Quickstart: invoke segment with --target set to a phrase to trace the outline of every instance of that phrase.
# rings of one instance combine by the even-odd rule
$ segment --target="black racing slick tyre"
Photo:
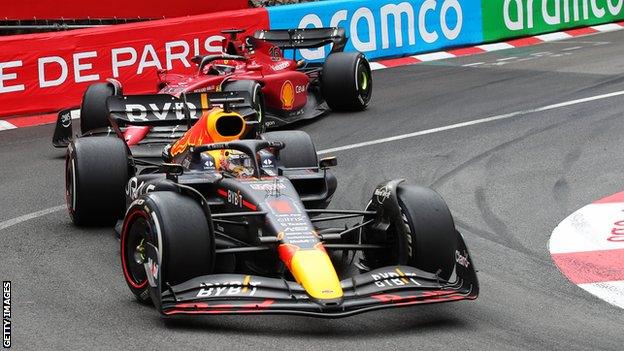
[[[247,133],[247,137],[254,138],[265,130],[264,122],[265,108],[264,96],[262,90],[262,86],[258,82],[251,80],[241,80],[237,81],[233,81],[224,83],[223,91],[227,92],[234,91],[241,91],[248,92],[252,98],[253,107],[256,111],[259,124],[255,128],[255,133]]]
[[[439,277],[446,280],[450,277],[455,266],[455,251],[457,247],[457,235],[453,219],[446,203],[438,193],[431,189],[420,186],[400,184],[397,190],[402,222],[397,223],[391,223],[387,231],[387,237],[388,251],[364,251],[364,260],[370,269],[388,265],[405,264],[432,273],[438,273]],[[362,243],[371,243],[365,232],[362,239]],[[396,226],[404,226],[404,231],[398,230]],[[404,238],[398,237],[399,233],[406,233]]]
[[[276,131],[261,134],[263,140],[283,142],[285,146],[279,153],[278,161],[283,167],[290,168],[314,168],[319,166],[318,158],[315,146],[310,136],[306,132],[300,131]]]
[[[114,87],[109,83],[95,83],[88,87],[83,96],[80,112],[81,133],[83,134],[96,129],[106,128],[110,126],[108,118],[108,111],[106,103],[107,97],[115,95]]]
[[[125,208],[125,188],[129,177],[128,156],[125,143],[120,138],[108,137],[86,137],[77,139],[70,144],[67,150],[66,161],[66,184],[65,189],[67,206],[73,222],[77,225],[107,225],[114,224],[116,220],[122,218]]]
[[[153,272],[160,270],[160,282],[173,286],[193,278],[213,273],[215,252],[214,234],[209,223],[209,219],[201,207],[194,199],[174,192],[161,191],[147,194],[135,201],[128,210],[122,229],[121,238],[121,261],[124,277],[128,286],[139,302],[147,304],[151,303],[150,290],[144,263],[150,264],[158,259],[149,257],[147,246],[151,245],[163,254],[159,263]]]
[[[365,109],[369,104],[372,94],[372,76],[370,66],[363,54],[359,53],[351,53],[337,52],[329,55],[323,66],[321,85],[323,97],[332,110],[341,111],[360,111]]]

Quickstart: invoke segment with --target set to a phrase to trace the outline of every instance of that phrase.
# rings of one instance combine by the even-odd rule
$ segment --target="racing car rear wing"
[[[129,125],[166,126],[173,126],[193,123],[200,118],[203,112],[218,106],[227,111],[235,111],[239,113],[245,118],[256,113],[253,107],[250,94],[246,92],[216,92],[212,93],[190,93],[177,97],[165,94],[143,95],[110,96],[107,100],[107,108],[110,115],[111,122],[121,127]]]
[[[181,95],[180,97],[164,94],[140,95],[115,95],[108,98],[106,103],[111,125],[116,132],[122,127],[130,125],[145,126],[174,126],[186,124],[192,124],[201,117],[202,113],[215,107],[222,107],[225,111],[232,110],[240,114],[250,124],[256,123],[256,112],[253,106],[252,97],[248,92],[240,91],[227,92],[193,93]],[[73,109],[66,109],[59,112],[52,142],[55,147],[67,147],[73,136],[71,113]],[[102,130],[91,131],[86,134],[108,133],[113,132],[109,127]]]
[[[260,30],[255,32],[254,37],[255,39],[267,41],[277,46],[281,49],[290,49],[317,48],[329,44],[333,44],[331,52],[340,52],[344,50],[348,39],[344,28],[338,27],[331,27],[327,28],[307,28],[279,30]]]

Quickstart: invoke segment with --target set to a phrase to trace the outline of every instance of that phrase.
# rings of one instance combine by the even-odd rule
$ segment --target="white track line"
[[[485,62],[477,62],[473,63],[467,64],[462,65],[465,67],[469,67],[481,65],[485,64]]]
[[[1,222],[0,223],[0,230],[2,230],[21,223],[30,220],[50,214],[61,210],[66,208],[65,204],[49,208],[21,216]]]
[[[498,59],[496,60],[500,62],[505,61],[511,60],[518,59],[518,57],[512,56],[513,57],[509,57]]]
[[[624,90],[598,95],[580,99],[572,100],[556,104],[541,107],[534,109],[518,111],[479,119],[430,129],[379,139],[348,145],[323,150],[319,150],[318,154],[324,154],[342,151],[374,145],[395,141],[446,131],[490,122],[512,118],[517,116],[546,111],[603,99],[624,95]]]
[[[507,119],[537,112],[541,112],[603,99],[624,95],[624,90],[610,93],[583,98],[545,106],[534,109],[518,111],[479,119],[455,124],[436,128],[419,131],[400,135],[337,147],[318,151],[318,154],[326,154],[369,146],[431,134],[490,122]],[[6,221],[0,222],[0,230],[2,230],[26,221],[30,220],[64,209],[66,205],[60,205],[14,218]]]

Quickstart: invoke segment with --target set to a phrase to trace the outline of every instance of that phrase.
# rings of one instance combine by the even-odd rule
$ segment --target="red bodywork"
[[[301,109],[307,102],[307,89],[309,81],[308,75],[297,70],[298,66],[296,61],[284,58],[279,48],[263,41],[255,40],[254,50],[240,49],[241,43],[233,41],[223,46],[237,47],[236,54],[247,58],[247,62],[220,60],[208,64],[200,73],[195,66],[195,72],[187,75],[175,74],[169,74],[165,71],[159,71],[159,93],[163,93],[178,96],[183,92],[206,92],[219,91],[223,82],[234,80],[253,80],[258,82],[262,85],[265,102],[268,108],[290,110]],[[218,74],[210,74],[211,70],[218,66],[232,66],[233,72]],[[293,88],[289,93],[288,88]]]
[[[265,105],[268,110],[302,112],[308,101],[308,90],[310,78],[307,74],[298,70],[300,63],[296,61],[284,58],[281,48],[264,41],[250,38],[246,40],[253,40],[253,49],[247,47],[242,41],[234,39],[223,41],[223,51],[245,57],[247,61],[223,60],[217,60],[207,64],[200,73],[197,66],[190,68],[188,74],[173,74],[163,70],[158,71],[158,94],[168,94],[178,97],[185,92],[211,92],[220,91],[224,82],[240,80],[252,80],[261,84]],[[140,141],[148,134],[150,127],[138,127],[134,126],[128,128],[125,133],[125,139],[129,145],[134,145]]]

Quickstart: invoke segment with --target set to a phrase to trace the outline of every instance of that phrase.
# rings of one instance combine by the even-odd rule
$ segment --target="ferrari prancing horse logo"
[[[280,94],[280,99],[283,105],[283,109],[286,110],[290,110],[293,108],[295,97],[295,90],[293,84],[288,80],[287,80],[283,83]]]

